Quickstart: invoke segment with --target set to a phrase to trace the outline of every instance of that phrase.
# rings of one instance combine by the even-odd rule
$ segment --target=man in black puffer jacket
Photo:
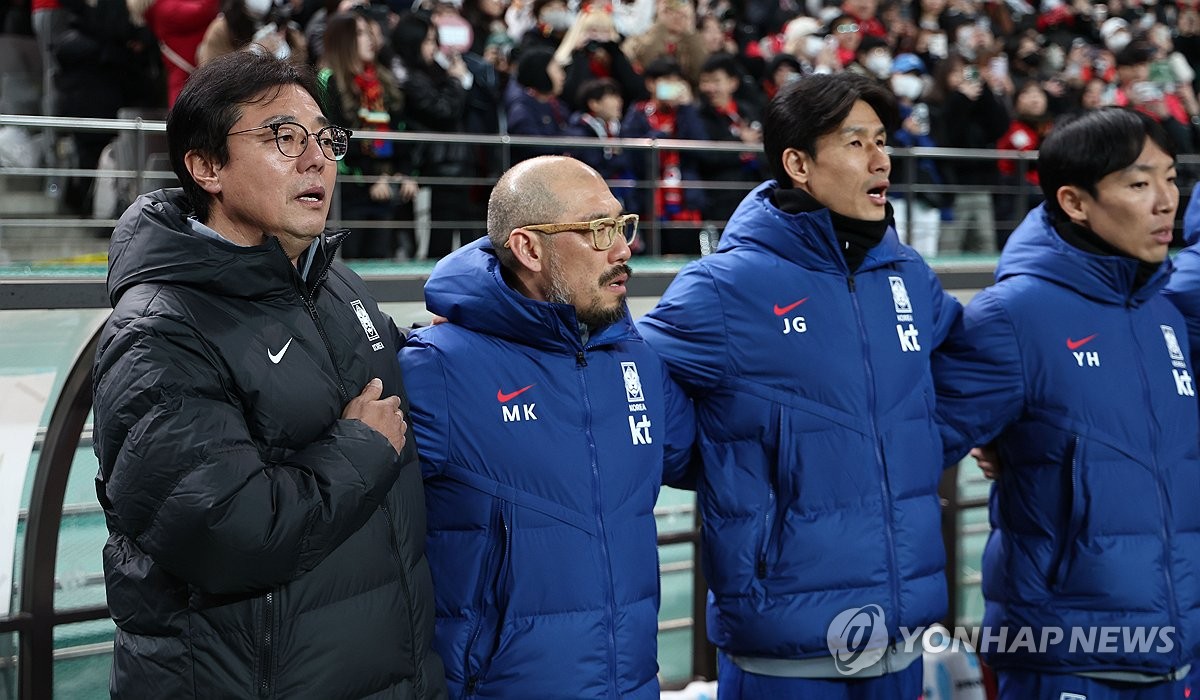
[[[170,158],[184,188],[143,195],[122,217],[113,235],[108,283],[114,311],[105,326],[95,365],[95,447],[100,464],[96,488],[111,534],[103,552],[108,600],[117,629],[111,685],[114,698],[444,698],[443,664],[430,648],[434,621],[431,577],[424,553],[425,509],[415,445],[403,418],[409,409],[396,357],[401,337],[357,276],[333,259],[344,233],[323,233],[338,160],[346,151],[349,133],[330,124],[318,105],[316,81],[309,70],[253,53],[238,53],[213,61],[190,77],[167,122]]]

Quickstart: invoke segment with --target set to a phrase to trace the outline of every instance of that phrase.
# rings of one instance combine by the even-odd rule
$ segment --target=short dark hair
[[[723,71],[729,76],[739,80],[742,76],[742,72],[736,59],[733,55],[723,52],[719,52],[709,56],[702,65],[699,72],[702,74],[712,73],[718,71]]]
[[[781,188],[791,188],[792,184],[783,165],[783,152],[790,147],[816,157],[816,141],[820,137],[833,132],[848,117],[856,102],[863,101],[872,108],[889,133],[895,131],[900,121],[897,104],[891,92],[881,84],[864,76],[846,72],[835,74],[816,74],[802,77],[781,88],[769,105],[764,120],[763,142],[771,173]]]
[[[188,80],[168,116],[166,125],[170,163],[199,221],[207,221],[211,196],[195,182],[185,164],[185,155],[193,149],[215,160],[221,166],[229,160],[228,133],[240,118],[244,107],[259,101],[273,99],[285,85],[298,85],[311,95],[327,118],[316,78],[311,68],[304,64],[286,61],[255,51],[238,51],[215,59],[196,70]]]
[[[668,57],[661,57],[650,62],[645,68],[643,72],[644,77],[648,79],[658,79],[669,76],[683,79],[683,74],[681,66],[675,59]]]
[[[587,111],[590,102],[611,95],[621,96],[621,89],[617,82],[610,78],[598,78],[589,80],[581,84],[577,93],[577,103],[583,111]]]
[[[1098,182],[1109,174],[1122,170],[1137,161],[1148,139],[1174,159],[1176,155],[1175,145],[1162,125],[1151,117],[1135,110],[1119,107],[1106,107],[1085,112],[1076,117],[1057,123],[1040,147],[1037,163],[1040,184],[1048,212],[1057,220],[1065,220],[1065,215],[1057,201],[1057,191],[1063,186],[1078,186],[1095,197]]]
[[[1134,66],[1151,62],[1156,54],[1155,48],[1149,41],[1142,39],[1138,39],[1131,42],[1115,54],[1114,58],[1116,66],[1121,67]]]

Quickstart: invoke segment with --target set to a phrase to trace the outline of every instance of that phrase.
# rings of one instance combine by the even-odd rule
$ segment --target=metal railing
[[[355,136],[416,146],[422,144],[457,143],[485,148],[500,157],[490,172],[468,177],[417,177],[419,187],[455,186],[488,188],[513,163],[514,149],[529,147],[565,152],[615,147],[641,153],[647,173],[658,173],[663,152],[719,152],[732,153],[761,152],[761,147],[726,141],[700,141],[669,139],[627,139],[601,140],[594,138],[432,133],[428,132],[373,132]],[[151,154],[150,138],[162,140],[166,123],[139,119],[92,119],[0,114],[0,125],[55,132],[96,131],[132,135],[132,146],[120,170],[36,167],[0,167],[0,176],[31,178],[101,178],[131,181],[133,192],[144,192],[150,183],[175,183],[173,172],[147,169],[147,159]],[[1001,184],[998,174],[996,184],[969,187],[971,191],[1011,198],[1011,210],[1020,217],[1041,195],[1024,177],[1036,159],[1036,152],[1023,151],[938,148],[893,148],[892,194],[908,197],[918,195],[953,195],[965,189],[952,181],[939,185],[917,182],[920,159],[930,159],[941,164],[969,161],[1012,161],[1016,166],[1015,184]],[[631,189],[644,195],[643,229],[649,255],[660,255],[664,232],[698,230],[710,226],[720,230],[725,221],[674,222],[662,220],[657,194],[664,186],[703,191],[749,191],[758,182],[694,180],[670,183],[656,177],[642,180],[613,180],[610,186]],[[422,222],[415,219],[380,222],[341,219],[340,191],[336,193],[330,223],[357,229],[390,228],[413,228],[421,224],[437,229],[467,228],[483,231],[483,220]],[[0,211],[0,242],[5,227],[83,227],[109,230],[116,221],[108,218],[70,217],[7,217]],[[1195,173],[1200,171],[1200,155],[1180,155],[1181,187],[1187,194]],[[363,183],[373,181],[369,176],[339,175],[339,182]],[[1011,230],[1019,220],[997,220],[997,229]],[[912,230],[912,207],[906,207],[907,230]]]

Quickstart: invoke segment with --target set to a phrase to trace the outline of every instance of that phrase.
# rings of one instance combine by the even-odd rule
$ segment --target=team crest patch
[[[890,276],[889,281],[893,298],[895,310],[896,314],[912,314],[912,309],[911,302],[902,278],[898,276]]]
[[[632,403],[638,403],[644,401],[644,395],[636,363],[632,362],[622,362],[621,367],[625,386],[627,402]]]

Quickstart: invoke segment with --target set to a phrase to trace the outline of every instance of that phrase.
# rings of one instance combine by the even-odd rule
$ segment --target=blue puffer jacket
[[[670,380],[662,361],[637,334],[629,316],[582,341],[573,307],[530,300],[511,290],[503,280],[490,243],[484,238],[441,260],[425,287],[428,308],[451,322],[414,332],[399,356],[407,377],[419,457],[425,474],[429,532],[427,554],[433,573],[437,608],[435,647],[443,653],[451,697],[506,698],[658,698],[656,638],[659,586],[654,507],[661,482],[682,477],[695,436],[694,414],[684,393]]]
[[[1188,246],[1177,255],[1174,262],[1175,267],[1164,293],[1183,314],[1188,328],[1188,335],[1193,354],[1192,358],[1194,366],[1197,358],[1196,353],[1200,352],[1200,246],[1196,245],[1200,242],[1200,182],[1193,189],[1183,219],[1183,237]]]
[[[935,365],[948,462],[958,459],[969,447],[995,439],[1005,471],[992,489],[990,511],[992,530],[984,555],[985,626],[1009,628],[1007,652],[985,654],[994,667],[1056,672],[1129,671],[1155,675],[1169,673],[1194,659],[1200,637],[1200,424],[1183,317],[1159,294],[1172,268],[1166,261],[1142,287],[1133,288],[1138,262],[1124,257],[1093,255],[1070,246],[1053,230],[1043,206],[1034,209],[1009,239],[996,272],[998,283],[975,296]],[[1102,627],[1118,627],[1150,638],[1146,645],[1086,643]],[[1021,627],[1031,627],[1034,640],[1051,639],[1059,627],[1066,641],[1040,649],[1010,643]],[[1082,637],[1072,649],[1072,627]]]
[[[941,473],[941,442],[933,420],[934,394],[929,357],[961,311],[926,264],[890,230],[852,276],[838,246],[827,209],[789,215],[773,205],[774,180],[752,190],[731,218],[717,253],[687,266],[638,327],[696,403],[704,468],[698,491],[703,512],[704,566],[710,588],[709,637],[720,649],[739,655],[796,659],[828,655],[826,633],[833,618],[846,609],[879,604],[891,639],[899,639],[899,626],[914,627],[936,621],[947,611],[938,486]]]

